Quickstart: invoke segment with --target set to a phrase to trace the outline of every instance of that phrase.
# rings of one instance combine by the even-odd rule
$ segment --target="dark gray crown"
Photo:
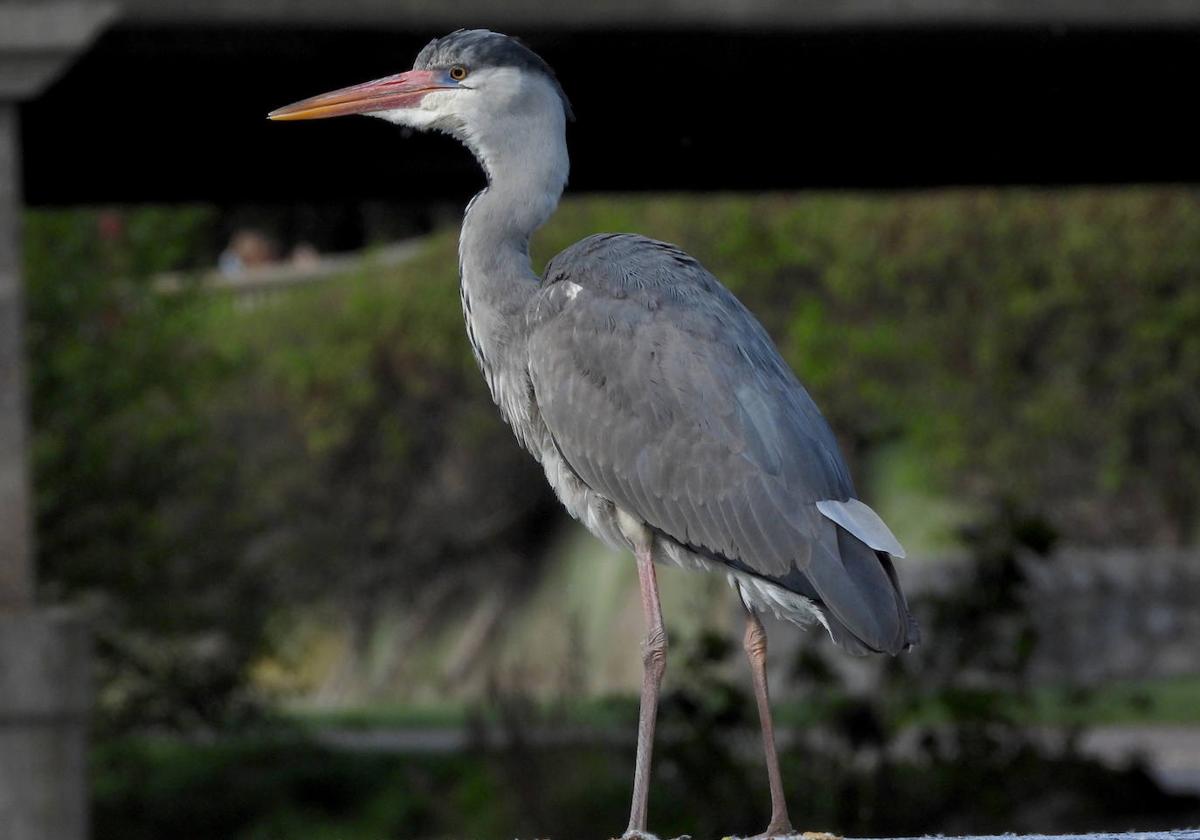
[[[541,73],[552,83],[559,94],[568,120],[574,118],[570,103],[550,66],[540,57],[517,38],[483,29],[469,30],[460,29],[445,36],[432,40],[419,53],[414,63],[414,69],[426,69],[447,68],[455,64],[461,64],[470,69],[513,67],[526,71]]]

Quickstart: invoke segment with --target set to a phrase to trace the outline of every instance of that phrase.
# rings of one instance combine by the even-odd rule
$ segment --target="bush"
[[[419,259],[392,270],[365,262],[348,276],[248,309],[221,295],[191,290],[164,296],[151,283],[156,272],[211,260],[212,210],[146,209],[120,215],[79,211],[30,214],[27,245],[40,570],[47,596],[89,601],[96,609],[102,657],[102,706],[113,723],[210,724],[245,706],[248,670],[297,617],[333,600],[350,608],[365,639],[378,612],[396,605],[436,616],[486,590],[504,591],[511,605],[539,572],[540,546],[561,518],[535,464],[517,449],[491,406],[462,334],[452,231],[435,236]],[[1200,204],[1193,190],[954,191],[923,194],[595,198],[568,201],[536,241],[536,265],[588,232],[629,229],[677,242],[694,253],[759,313],[858,461],[897,441],[916,454],[922,482],[988,509],[995,503],[1044,522],[1070,542],[1183,541],[1194,534],[1200,480],[1196,384],[1200,379]]]
[[[237,455],[217,444],[206,410],[217,384],[232,374],[211,346],[202,311],[191,295],[165,296],[153,291],[153,274],[197,258],[212,216],[204,210],[144,210],[125,214],[83,211],[30,213],[26,229],[29,323],[39,570],[48,597],[81,599],[92,607],[99,651],[100,700],[104,723],[194,723],[225,714],[243,682],[244,669],[259,648],[259,628],[270,606],[263,575],[240,562],[245,534],[227,508]]]
[[[200,261],[214,218],[205,210],[145,210],[124,214],[79,212],[30,214],[27,245],[40,570],[48,598],[84,600],[94,612],[100,657],[100,722],[112,728],[224,726],[256,709],[247,683],[251,668],[297,618],[333,601],[350,610],[366,634],[376,610],[425,598],[426,610],[465,599],[480,588],[522,585],[537,573],[538,542],[549,530],[553,500],[535,464],[518,450],[491,406],[462,337],[450,237],[396,276],[365,263],[360,272],[249,311],[229,297],[192,288],[166,295],[153,282],[155,272]]]

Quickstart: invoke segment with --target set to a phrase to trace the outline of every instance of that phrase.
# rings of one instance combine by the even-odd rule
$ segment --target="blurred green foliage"
[[[367,632],[372,614],[400,603],[429,610],[489,587],[519,589],[538,574],[540,547],[559,515],[535,464],[518,451],[490,404],[461,331],[453,231],[441,232],[413,262],[385,269],[368,258],[346,277],[283,293],[259,304],[192,286],[171,295],[155,289],[154,274],[210,258],[215,214],[205,209],[144,209],[116,214],[87,211],[31,213],[26,238],[40,567],[47,595],[91,603],[100,629],[104,718],[116,726],[215,723],[244,708],[247,668],[287,631],[289,618],[336,598],[353,606]],[[840,433],[863,476],[885,447],[903,445],[927,486],[982,506],[999,502],[1044,522],[1069,542],[1183,542],[1195,534],[1200,475],[1200,193],[1182,188],[1056,191],[957,191],[894,195],[618,197],[569,200],[535,241],[535,266],[583,234],[628,229],[677,242],[695,254],[757,312]]]
[[[101,840],[185,836],[199,840],[382,838],[604,837],[617,833],[627,821],[634,746],[597,737],[572,743],[538,744],[529,737],[447,753],[332,749],[302,738],[279,736],[203,742],[135,736],[112,739],[92,751],[94,835]],[[975,730],[976,739],[925,741],[902,748],[862,709],[848,711],[831,729],[794,731],[780,754],[792,813],[805,824],[862,836],[1150,829],[1193,824],[1200,812],[1197,798],[1163,793],[1142,766],[1115,771],[1070,752],[1048,755],[1002,731]],[[745,837],[762,828],[770,805],[748,697],[723,695],[695,717],[679,718],[692,697],[674,696],[665,710],[651,785],[651,825],[664,836],[722,837],[734,832]],[[731,718],[712,731],[717,716]]]
[[[452,257],[437,247],[396,272],[378,270],[368,258],[354,275],[290,293],[257,309],[236,296],[202,291],[194,282],[169,293],[154,277],[164,269],[198,264],[206,250],[215,216],[206,210],[144,209],[125,213],[82,211],[29,214],[26,239],[40,572],[47,598],[84,601],[94,616],[100,655],[100,723],[114,729],[228,725],[256,711],[247,678],[252,664],[287,635],[291,621],[334,600],[350,606],[366,634],[374,611],[423,599],[426,610],[484,586],[527,581],[535,572],[553,501],[536,465],[518,450],[490,405],[462,337]]]
[[[205,311],[190,294],[167,296],[153,291],[152,276],[190,260],[205,238],[213,216],[204,210],[34,212],[27,217],[25,248],[28,297],[39,576],[49,598],[83,600],[90,608],[96,627],[102,721],[116,725],[195,725],[238,707],[246,667],[255,654],[270,605],[263,576],[241,561],[247,533],[243,522],[226,507],[236,480],[237,452],[221,444],[207,410],[217,385],[234,374],[213,348]]]

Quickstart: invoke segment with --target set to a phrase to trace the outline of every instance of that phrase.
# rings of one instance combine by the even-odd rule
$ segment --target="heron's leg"
[[[769,826],[762,836],[767,837],[791,834],[792,828],[786,806],[774,737],[773,722],[770,706],[766,671],[767,637],[763,625],[753,610],[747,610],[744,647],[750,664],[761,725],[770,789],[772,808]]]
[[[651,761],[660,685],[666,664],[667,637],[662,619],[655,571],[650,543],[646,543],[635,548],[643,609],[647,632],[642,648],[643,664],[643,681],[641,694],[636,763],[630,821],[625,838],[637,837],[646,830],[647,803]]]

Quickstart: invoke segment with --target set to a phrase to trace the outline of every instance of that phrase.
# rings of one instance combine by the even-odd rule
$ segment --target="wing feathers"
[[[858,500],[829,426],[752,315],[697,262],[677,259],[678,251],[640,237],[616,236],[601,240],[589,239],[555,257],[547,271],[548,282],[527,309],[528,371],[539,413],[562,456],[591,489],[681,545],[707,553],[761,582],[760,587],[787,601],[789,589],[828,611],[830,631],[843,646],[898,651],[909,639],[907,611],[885,554],[904,557],[903,548],[875,513]],[[553,294],[555,284],[566,279],[580,288],[571,296]]]
[[[880,517],[868,506],[857,499],[851,498],[845,501],[821,500],[816,502],[817,509],[826,517],[845,529],[872,548],[902,559],[906,556],[903,547]]]

